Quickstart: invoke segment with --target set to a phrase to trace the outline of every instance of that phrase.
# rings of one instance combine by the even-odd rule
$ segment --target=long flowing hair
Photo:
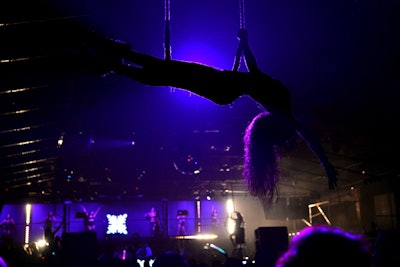
[[[267,111],[260,113],[254,117],[247,127],[243,138],[244,146],[244,159],[243,174],[244,182],[250,194],[270,203],[277,197],[279,192],[278,187],[278,183],[280,175],[279,165],[280,159],[280,154],[279,147],[294,134],[280,119],[273,116]]]

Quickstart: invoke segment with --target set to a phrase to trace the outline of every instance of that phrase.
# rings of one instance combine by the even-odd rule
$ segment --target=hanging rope
[[[165,0],[165,23],[164,42],[164,56],[166,60],[170,60],[171,59],[171,55],[170,36],[170,0]]]
[[[165,11],[164,9],[165,17],[165,21],[164,40],[164,59],[167,60],[171,60],[171,49],[170,26],[170,0],[165,0]],[[175,88],[169,86],[170,92],[174,92],[175,90]]]
[[[245,9],[244,0],[240,0],[240,5],[239,9],[240,15],[240,27],[241,29],[245,29]]]
[[[244,12],[245,7],[244,2],[246,0],[240,0],[239,11],[240,29],[245,29],[245,10]],[[236,52],[235,60],[234,62],[233,71],[238,71],[239,66],[242,58],[242,54],[243,52],[240,46],[239,46]]]

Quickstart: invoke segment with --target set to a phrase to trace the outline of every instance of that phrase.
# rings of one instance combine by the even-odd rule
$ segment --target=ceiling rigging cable
[[[245,0],[240,0],[239,11],[239,17],[240,29],[245,29]],[[243,50],[239,43],[239,46],[236,52],[235,60],[234,62],[233,71],[238,71],[239,66],[242,58]]]
[[[164,59],[167,60],[171,60],[171,51],[170,26],[170,0],[165,0],[164,13],[165,24],[164,35]],[[169,86],[170,92],[174,92],[176,88],[170,87]]]
[[[165,22],[164,41],[164,57],[166,60],[170,60],[171,59],[171,55],[170,36],[170,0],[165,0]]]

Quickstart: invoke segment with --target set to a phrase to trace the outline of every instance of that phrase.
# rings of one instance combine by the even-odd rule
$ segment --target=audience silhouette
[[[189,265],[186,259],[181,255],[175,252],[171,251],[167,251],[157,256],[153,264],[152,263],[152,267],[189,267]]]
[[[350,232],[337,227],[325,225],[311,226],[304,229],[296,236],[291,241],[288,250],[282,254],[276,263],[276,267],[301,267],[305,266],[312,267],[322,266],[329,267],[346,266],[373,267],[371,244],[364,235]]]

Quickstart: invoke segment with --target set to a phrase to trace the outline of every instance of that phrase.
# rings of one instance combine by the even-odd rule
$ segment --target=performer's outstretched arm
[[[102,206],[101,207],[100,205],[94,213],[94,217],[96,217]]]
[[[294,120],[294,126],[295,124],[296,131],[306,142],[311,151],[314,153],[319,160],[321,165],[324,169],[328,178],[328,181],[329,189],[334,189],[337,185],[337,174],[335,169],[331,163],[329,161],[324,150],[319,142],[314,135],[298,122]]]
[[[85,211],[86,215],[88,213],[86,209],[82,204],[81,207],[84,213]]]
[[[247,69],[251,72],[260,72],[260,71],[257,65],[256,59],[251,49],[250,48],[248,41],[248,35],[247,30],[243,29],[240,29],[237,36],[240,42],[239,45],[243,52],[246,65]]]

